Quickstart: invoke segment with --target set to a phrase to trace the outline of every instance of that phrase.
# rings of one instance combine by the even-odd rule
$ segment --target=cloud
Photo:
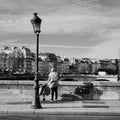
[[[4,15],[0,16],[3,18],[0,21],[0,31],[12,32],[19,33],[31,33],[32,31],[32,27],[30,21],[30,19],[34,16],[30,13],[32,13],[34,8],[38,8],[39,5],[39,15],[42,19],[42,34],[81,34],[92,32],[95,34],[104,34],[105,31],[106,33],[106,25],[108,26],[120,24],[120,17],[117,16],[107,16],[108,11],[106,10],[104,6],[108,5],[109,7],[113,6],[113,1],[111,0],[104,0],[104,2],[101,0],[74,0],[76,1],[71,0],[67,1],[67,0],[62,1],[50,0],[48,5],[48,0],[43,0],[45,1],[40,0],[36,0],[36,2],[32,0],[28,2],[27,0],[23,1],[24,0],[19,1],[13,0],[5,0],[2,5],[2,9],[8,11],[9,9],[11,10],[11,14],[8,12],[9,14],[5,16]],[[112,9],[114,10],[109,9],[109,13],[112,15],[111,11],[115,10],[114,11],[118,13],[118,8],[116,8]],[[115,5],[117,4],[118,6],[118,0],[114,3]],[[15,10],[16,11],[16,15],[12,14]],[[46,11],[46,14],[44,14],[44,11]],[[24,14],[24,10],[26,11]],[[109,4],[107,3],[110,2]],[[20,7],[17,6],[22,6]],[[19,13],[21,12],[22,14]]]
[[[93,49],[94,47],[80,46],[69,46],[65,45],[67,46],[63,45],[51,45],[43,44],[39,44],[40,47],[44,47],[53,48],[60,48],[73,49]],[[13,46],[11,45],[20,46],[24,46],[29,47],[33,49],[34,48],[35,50],[36,46],[35,44],[27,44],[15,43],[21,41],[19,40],[15,40],[11,41],[10,39],[10,42],[6,41],[4,42],[0,42],[1,45],[6,45],[10,46],[8,45]],[[8,44],[5,43],[9,42],[8,43]]]
[[[22,16],[17,17],[19,16],[4,16],[4,17],[0,22],[0,31],[11,33],[27,33],[32,31],[32,26],[30,22],[30,18],[27,16],[28,17]]]
[[[116,30],[112,30],[112,33],[106,34],[108,35],[108,39],[105,41],[97,45],[96,46],[96,47],[91,50],[91,53],[88,53],[84,54],[84,56],[98,58],[111,58],[111,59],[115,58],[119,58],[120,56],[120,52],[119,54],[120,50],[120,34],[119,36],[120,32],[120,29]]]
[[[20,39],[14,39],[10,40],[1,40],[0,45],[6,45],[15,44],[20,41],[22,40]]]
[[[81,35],[85,33],[93,32],[95,34],[102,35],[106,32],[108,27],[112,27],[116,26],[120,24],[120,17],[114,17],[110,18],[105,16],[93,15],[67,15],[69,16],[63,15],[52,15],[48,16],[43,16],[42,19],[43,20],[42,23],[41,28],[42,34],[77,34]],[[17,17],[11,18],[3,20],[0,21],[0,31],[8,32],[13,33],[32,33],[33,31],[32,24],[31,26],[30,19],[32,18],[32,14],[31,16],[21,17],[23,18]]]
[[[72,35],[78,35],[81,37],[74,41],[76,42],[77,40],[78,44],[76,43],[75,47],[68,45],[70,41],[69,39],[65,40],[69,42],[64,45],[55,45],[51,44],[50,46],[43,43],[43,47],[60,48],[87,49],[87,45],[95,42],[91,42],[97,40],[96,44],[91,45],[90,52],[92,52],[85,55],[101,56],[105,56],[106,55],[110,57],[111,56],[115,57],[119,48],[118,43],[119,45],[120,34],[119,36],[120,30],[120,1],[118,0],[60,0],[62,1],[54,0],[35,0],[37,1],[31,0],[22,0],[18,1],[14,0],[3,0],[5,1],[0,0],[1,3],[0,8],[0,14],[1,18],[0,23],[0,32],[8,34],[6,33],[12,34],[10,33],[19,34],[17,33],[26,34],[34,34],[32,26],[29,20],[33,17],[32,13],[38,11],[39,15],[42,19],[41,34],[45,34],[50,35],[54,34],[65,35],[63,34]],[[82,39],[84,42],[85,40],[86,46],[82,48],[78,46],[79,45],[82,43]],[[51,37],[51,40],[47,43],[50,44],[52,40],[52,38]],[[55,44],[59,43],[57,39]],[[112,50],[111,48],[113,44],[114,48]]]

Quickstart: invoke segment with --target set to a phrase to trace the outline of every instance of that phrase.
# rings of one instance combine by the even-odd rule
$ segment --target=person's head
[[[55,68],[51,68],[51,72],[55,72],[56,71]]]
[[[40,82],[39,87],[42,87],[42,84]]]

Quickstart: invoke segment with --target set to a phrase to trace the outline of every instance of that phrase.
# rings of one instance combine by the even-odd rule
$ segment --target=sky
[[[6,45],[11,46],[25,46],[30,48],[32,52],[35,52],[36,46],[36,36],[33,31],[32,25],[31,25],[30,21],[33,17],[33,12],[37,12],[39,17],[42,19],[40,38],[40,52],[49,52],[54,53],[61,56],[80,58],[96,58],[101,59],[105,58],[112,59],[120,57],[120,0],[0,0],[0,15],[0,46]]]

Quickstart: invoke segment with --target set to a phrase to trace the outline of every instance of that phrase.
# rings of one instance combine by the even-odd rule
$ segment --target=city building
[[[19,47],[13,47],[11,48],[7,46],[3,46],[5,47],[2,50],[1,48],[0,55],[0,70],[5,72],[9,71],[7,72],[11,72],[15,74],[16,73],[32,73],[32,61],[35,59],[33,58],[32,57],[31,53],[30,49],[29,49],[25,47],[17,48]]]
[[[39,61],[39,71],[38,69],[40,75],[41,74],[48,74],[50,72],[51,68],[55,67],[54,66],[54,63],[53,62],[45,61]]]
[[[64,73],[68,74],[70,71],[69,70],[70,66],[70,62],[68,58],[64,58],[64,59],[58,62],[57,63],[57,72],[60,73]]]
[[[24,66],[24,73],[31,73],[33,72],[32,68],[33,70],[33,64],[35,60],[34,56],[32,54],[31,50],[29,48],[23,47],[22,46],[22,51],[24,58],[23,56]]]
[[[100,60],[96,59],[86,58],[79,59],[71,58],[70,59],[64,56],[63,57],[55,55],[54,53],[40,53],[39,56],[39,73],[42,74],[47,74],[49,73],[51,68],[56,66],[57,72],[65,74],[73,73],[77,74],[96,74],[100,71],[104,71],[108,74],[119,74],[120,68],[120,60],[118,59],[104,59]],[[7,72],[10,74],[22,74],[27,73],[31,74],[35,73],[35,67],[36,69],[35,62],[35,58],[36,54],[31,52],[31,51],[29,48],[25,47],[12,47],[4,46],[0,51],[0,72],[4,72],[3,73]]]
[[[105,60],[100,60],[100,68],[97,70],[101,71],[105,71],[109,74],[113,74],[114,73],[115,75],[116,71],[117,67],[116,69],[116,64],[115,60],[111,59],[113,60],[107,59],[103,59]]]

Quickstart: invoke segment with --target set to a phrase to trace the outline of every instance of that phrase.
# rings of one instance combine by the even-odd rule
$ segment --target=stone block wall
[[[119,100],[120,98],[120,82],[113,82],[105,81],[101,82],[97,81],[93,81],[94,89],[90,94],[81,95],[82,99],[91,99],[89,100],[93,99],[98,100],[102,99],[109,100]],[[22,98],[27,98],[32,99],[33,95],[33,83],[34,85],[33,81],[0,81],[0,93],[4,91],[8,94],[19,96],[24,97]],[[79,86],[83,86],[85,84],[82,82],[70,82],[60,81],[59,84],[59,97],[60,99],[63,94],[74,94],[75,88]],[[45,81],[40,81],[40,83],[44,84],[47,82]],[[46,97],[49,99],[50,97],[50,95]],[[88,80],[87,82],[89,82]]]

